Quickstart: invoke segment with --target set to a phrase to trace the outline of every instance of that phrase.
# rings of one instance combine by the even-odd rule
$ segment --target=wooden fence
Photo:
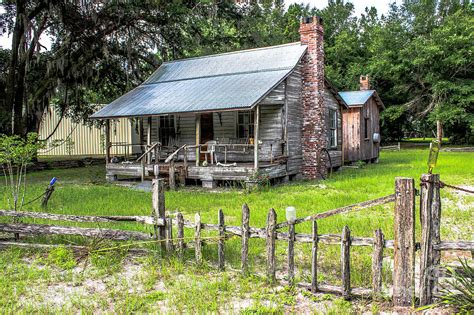
[[[474,250],[474,241],[441,241],[440,235],[441,204],[439,175],[422,175],[421,194],[420,202],[422,236],[420,244],[415,242],[415,193],[414,180],[410,178],[395,178],[395,194],[290,221],[279,222],[274,208],[269,210],[265,227],[251,227],[249,223],[251,211],[245,203],[242,207],[242,222],[240,226],[226,226],[224,213],[220,208],[217,213],[218,224],[203,223],[199,214],[195,215],[194,222],[186,220],[180,212],[174,217],[166,216],[165,210],[164,183],[162,179],[153,179],[152,216],[86,216],[0,210],[0,216],[54,220],[60,221],[109,223],[118,222],[135,222],[154,226],[154,233],[147,233],[132,231],[19,223],[0,223],[0,232],[27,234],[48,234],[77,235],[118,240],[156,240],[161,246],[163,253],[177,252],[179,257],[183,257],[184,248],[191,244],[186,241],[184,229],[193,229],[193,244],[196,262],[202,263],[202,245],[209,238],[201,236],[203,230],[218,231],[217,243],[218,259],[217,265],[219,270],[225,270],[225,241],[231,236],[241,237],[241,269],[244,274],[249,274],[249,243],[252,238],[266,239],[266,274],[270,280],[276,281],[277,262],[275,252],[276,241],[283,241],[287,243],[287,274],[288,284],[307,288],[313,292],[325,292],[339,294],[346,298],[353,296],[361,296],[379,298],[382,292],[382,264],[385,248],[394,249],[393,289],[392,298],[394,306],[411,306],[415,304],[415,251],[421,249],[419,299],[421,305],[432,304],[438,281],[440,266],[440,252],[444,250]],[[373,237],[359,237],[352,235],[349,227],[345,225],[340,234],[318,234],[318,221],[330,216],[360,210],[394,201],[394,240],[385,240],[382,229],[375,230]],[[318,244],[339,245],[340,249],[341,286],[318,283]],[[351,251],[354,246],[368,246],[373,248],[372,259],[372,288],[356,288],[351,285],[351,270],[350,263]],[[296,242],[311,244],[311,283],[295,283],[295,271],[294,248]],[[312,221],[311,234],[295,233],[295,224]],[[0,245],[13,245],[28,246],[24,243],[0,242]],[[288,232],[277,231],[288,226]],[[176,237],[173,237],[173,229],[177,230]]]

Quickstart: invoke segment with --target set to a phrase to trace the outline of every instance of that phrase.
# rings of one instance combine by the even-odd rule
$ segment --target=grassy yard
[[[0,267],[6,271],[0,275],[0,310],[14,312],[19,310],[66,311],[76,309],[118,312],[141,311],[146,312],[164,310],[180,312],[233,311],[240,312],[263,311],[297,311],[301,305],[324,312],[345,310],[349,312],[356,306],[337,300],[327,303],[329,296],[310,297],[294,289],[268,286],[263,276],[264,258],[264,241],[252,239],[250,243],[250,261],[253,277],[243,278],[230,271],[218,275],[211,267],[197,266],[192,263],[192,251],[187,252],[186,264],[175,259],[163,261],[155,257],[125,258],[126,254],[120,250],[89,256],[87,267],[64,248],[43,252],[10,249],[0,252]],[[200,212],[203,223],[217,223],[217,210],[222,207],[228,225],[240,225],[241,205],[246,202],[251,210],[250,226],[264,227],[268,209],[275,208],[280,222],[284,220],[284,208],[295,205],[299,217],[390,194],[394,192],[394,177],[414,177],[418,188],[420,174],[426,172],[427,150],[403,150],[399,152],[383,152],[379,164],[367,165],[359,169],[346,169],[336,173],[328,180],[319,182],[299,181],[287,185],[267,188],[250,193],[235,189],[208,192],[194,187],[166,193],[166,206],[169,212],[181,211],[187,219],[193,220],[195,212]],[[150,215],[152,194],[104,183],[104,166],[95,166],[86,168],[36,172],[29,175],[28,201],[40,194],[53,176],[58,178],[57,186],[47,210],[54,213],[133,215]],[[393,203],[354,213],[331,217],[318,222],[320,234],[339,234],[345,225],[349,226],[353,236],[372,236],[375,229],[381,228],[388,239],[393,239]],[[472,239],[474,197],[444,189],[442,193],[443,211],[442,240]],[[459,152],[441,152],[436,170],[445,183],[474,186],[474,154]],[[351,256],[352,282],[354,286],[370,287],[371,248],[355,248]],[[339,246],[321,246],[320,281],[335,284],[339,282]],[[309,246],[299,244],[297,248],[297,280],[309,281]],[[226,243],[226,259],[230,269],[239,269],[240,239],[233,239]],[[87,244],[87,240],[70,237],[37,237],[34,242]],[[284,242],[280,242],[277,249],[279,272],[284,273],[286,266],[286,250]],[[217,261],[215,243],[204,247],[204,259],[212,265]],[[105,227],[152,231],[152,228],[129,223],[111,225],[100,224]],[[388,285],[391,281],[390,257],[384,268],[384,283]],[[65,293],[59,293],[68,303],[60,303],[53,298],[56,289]],[[310,223],[297,226],[297,232],[310,232]],[[28,206],[27,210],[40,211],[39,201]],[[2,193],[0,208],[6,209],[6,194]]]

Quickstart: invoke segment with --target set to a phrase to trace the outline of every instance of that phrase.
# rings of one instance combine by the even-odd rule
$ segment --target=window
[[[333,148],[337,147],[337,111],[333,109],[329,109],[329,143],[331,148]]]
[[[254,136],[254,116],[252,112],[239,112],[238,114],[237,129],[237,137],[240,139],[244,139],[253,138]]]
[[[160,116],[160,119],[159,140],[163,146],[168,146],[173,144],[175,137],[175,122],[174,115],[171,115],[167,116]]]
[[[370,124],[370,120],[369,118],[365,118],[364,121],[365,121],[364,126],[364,137],[365,139],[369,139],[369,132]]]

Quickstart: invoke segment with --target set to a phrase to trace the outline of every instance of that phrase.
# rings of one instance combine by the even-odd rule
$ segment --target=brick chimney
[[[320,150],[326,147],[327,140],[325,119],[326,115],[326,109],[323,95],[325,78],[324,69],[323,25],[320,17],[312,16],[314,17],[304,17],[301,22],[299,30],[302,45],[307,45],[307,52],[303,58],[303,77],[302,96],[303,116],[302,145],[303,159],[302,174],[304,178],[311,179],[318,179],[327,174],[326,161],[326,154]]]
[[[361,75],[360,78],[360,89],[361,91],[368,90],[370,89],[369,76],[367,75]]]

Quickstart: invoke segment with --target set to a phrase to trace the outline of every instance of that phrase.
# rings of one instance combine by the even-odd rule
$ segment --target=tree
[[[426,2],[408,1],[400,7],[393,5],[388,17],[383,19],[383,25],[374,31],[372,44],[369,49],[373,51],[369,64],[370,71],[381,86],[381,97],[391,106],[384,115],[385,121],[393,129],[410,131],[415,126],[429,125],[431,130],[435,130],[438,121],[456,142],[467,142],[474,132],[472,96],[474,91],[472,80],[473,74],[472,51],[473,33],[471,8],[459,1],[430,1]]]
[[[15,211],[21,211],[24,204],[24,198],[26,194],[27,184],[26,180],[27,168],[28,165],[36,154],[37,150],[43,147],[43,143],[37,141],[37,134],[31,133],[24,138],[15,135],[13,136],[0,135],[0,164],[2,167],[5,183],[6,194],[9,208]]]
[[[0,23],[6,26],[12,36],[12,47],[9,58],[4,90],[4,106],[13,119],[2,117],[2,121],[12,122],[1,131],[25,136],[29,131],[37,131],[44,110],[54,97],[61,112],[73,112],[75,117],[87,117],[93,110],[90,105],[93,100],[109,101],[138,84],[162,62],[199,51],[201,44],[215,35],[205,33],[229,16],[232,22],[238,18],[235,7],[227,2],[193,1],[115,1],[17,0],[2,2],[6,13],[0,16]],[[51,50],[47,51],[41,46],[40,37],[46,35],[52,38]],[[221,38],[228,33],[222,32]]]

